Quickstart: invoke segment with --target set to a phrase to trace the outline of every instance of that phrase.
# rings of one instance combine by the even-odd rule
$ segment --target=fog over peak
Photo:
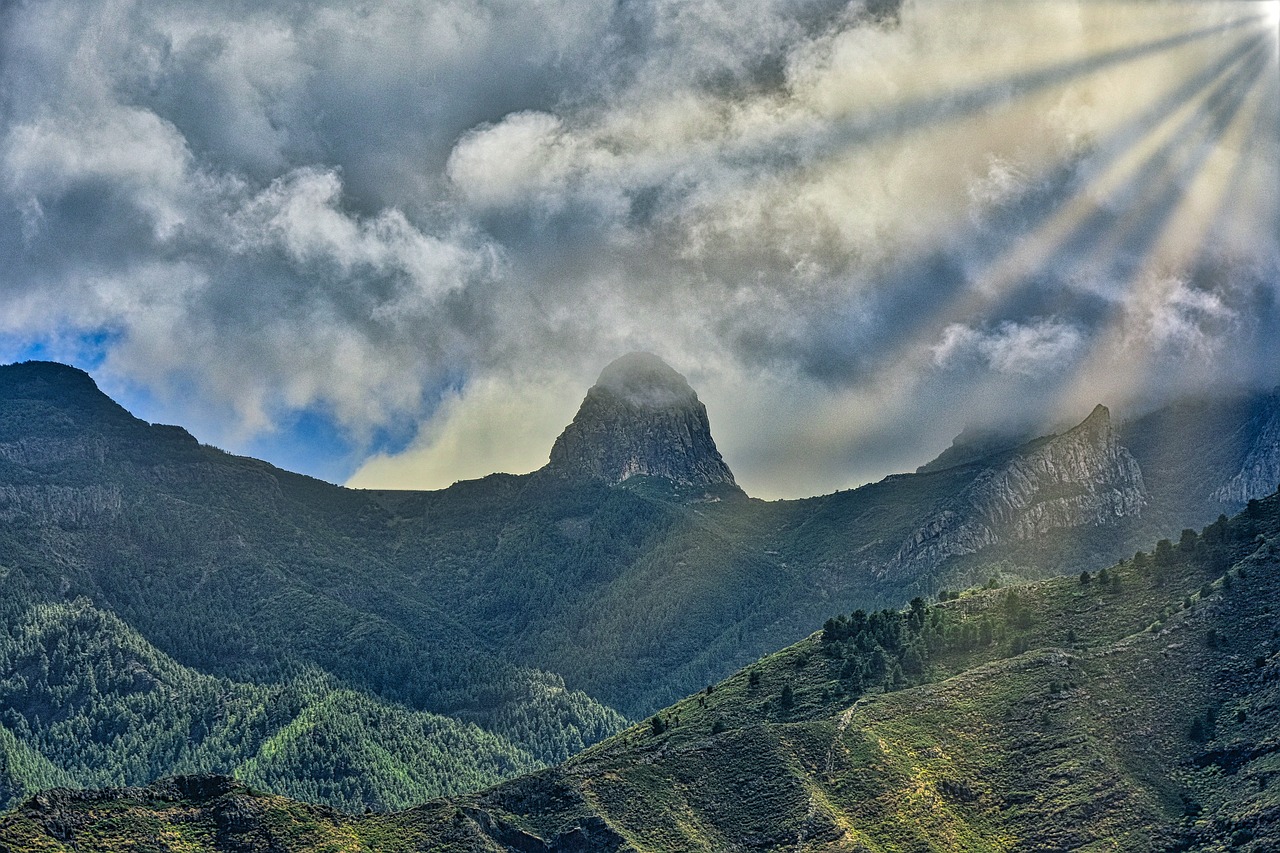
[[[201,439],[357,486],[434,487],[497,470],[537,469],[601,368],[621,351],[652,351],[686,377],[706,404],[721,452],[748,493],[767,497],[828,492],[927,462],[965,426],[1081,419],[1100,401],[1119,416],[1183,392],[1276,383],[1280,97],[1274,28],[1262,4],[1239,0],[1048,0],[1042,3],[651,0],[606,5],[585,0],[200,4],[183,0],[46,0],[0,5],[0,352],[6,361],[36,356],[75,362],[146,418],[185,424]]]
[[[593,388],[613,394],[633,405],[656,408],[662,408],[684,405],[696,402],[696,392],[689,385],[686,379],[655,354],[641,351],[635,351],[624,355],[609,363],[602,371]]]

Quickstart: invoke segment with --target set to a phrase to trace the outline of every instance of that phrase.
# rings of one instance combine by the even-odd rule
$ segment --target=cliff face
[[[1245,504],[1252,499],[1258,499],[1274,493],[1280,485],[1280,390],[1271,394],[1254,420],[1252,439],[1240,469],[1222,486],[1214,492],[1212,497],[1221,503],[1232,506]]]
[[[136,418],[104,394],[86,372],[53,362],[28,362],[0,367],[0,524],[46,524],[70,528],[116,522],[126,501],[119,474],[128,465],[135,471],[147,471],[177,450],[198,450],[198,442],[181,427],[151,425]]]
[[[646,353],[631,353],[609,364],[589,391],[573,421],[555,441],[546,470],[564,476],[585,476],[616,484],[638,475],[662,478],[683,486],[727,485],[737,488],[734,478],[717,449],[711,435],[706,409],[684,377],[657,357]]]
[[[883,573],[910,571],[998,543],[1030,539],[1055,529],[1095,526],[1140,514],[1149,499],[1138,464],[1118,441],[1107,409],[1099,404],[1085,421],[1063,434],[1031,442],[999,464],[980,473],[976,479],[904,541]]]

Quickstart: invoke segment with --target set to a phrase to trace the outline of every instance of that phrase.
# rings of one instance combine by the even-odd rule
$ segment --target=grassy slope
[[[854,697],[840,674],[860,652],[816,634],[663,711],[661,733],[647,721],[584,752],[567,764],[476,794],[369,819],[340,818],[310,807],[233,791],[179,805],[114,798],[42,806],[37,800],[0,823],[0,840],[24,849],[70,850],[50,827],[77,824],[73,838],[107,852],[146,837],[160,850],[215,850],[207,837],[186,848],[157,841],[176,824],[218,825],[217,813],[245,813],[240,831],[275,833],[277,848],[249,843],[243,849],[317,850],[516,849],[679,850],[763,849],[875,851],[990,850],[1270,850],[1280,841],[1280,785],[1267,784],[1280,769],[1280,655],[1273,608],[1280,599],[1280,498],[1272,498],[1161,561],[1109,567],[1108,580],[1063,578],[1007,589],[973,591],[926,613],[937,641],[917,685],[884,693],[873,685]]]
[[[760,686],[751,688],[749,670],[663,714],[680,723],[659,736],[640,726],[589,751],[560,772],[638,849],[692,849],[803,846],[857,850],[1055,849],[1156,849],[1178,837],[1198,844],[1254,834],[1275,843],[1277,830],[1265,819],[1272,805],[1264,784],[1278,727],[1270,703],[1274,645],[1271,611],[1280,589],[1274,500],[1269,504],[1268,540],[1240,564],[1248,577],[1213,581],[1202,558],[1169,569],[1161,582],[1131,566],[1119,568],[1120,588],[1062,578],[1018,589],[1025,629],[1008,624],[1007,590],[974,593],[944,607],[962,621],[991,617],[998,624],[990,646],[942,653],[934,665],[941,681],[846,703],[817,636],[759,663]],[[1217,710],[1213,738],[1202,745],[1188,734],[1211,707]],[[784,714],[777,701],[784,683],[792,684],[796,706]],[[1227,774],[1215,754],[1251,757]],[[711,734],[716,719],[728,724],[727,732]],[[529,819],[517,813],[505,816],[517,824]]]
[[[64,369],[0,397],[0,614],[8,602],[36,605],[86,595],[188,667],[229,679],[285,687],[297,671],[317,669],[380,700],[473,722],[541,762],[558,761],[622,727],[624,719],[604,702],[640,717],[805,634],[817,620],[851,602],[895,605],[950,578],[879,578],[864,569],[890,555],[912,526],[970,481],[977,469],[956,468],[908,476],[816,500],[770,503],[742,500],[692,505],[638,482],[623,490],[498,475],[436,493],[397,495],[355,493],[200,446],[178,428],[145,425],[93,389],[87,377]],[[970,579],[986,577],[994,558],[1002,575],[1034,576],[1129,550],[1137,528],[1079,531],[969,558],[946,570]],[[253,781],[347,806],[363,778],[379,791],[400,791],[414,778],[412,740],[399,739],[410,758],[361,747],[345,784],[283,788],[277,760],[252,764]],[[100,765],[86,755],[60,765],[80,768],[80,783],[136,781],[149,775],[128,765]],[[277,754],[298,763],[317,753],[305,743],[281,744]],[[366,786],[367,802],[379,806],[405,803],[404,794],[378,794]],[[232,765],[205,761],[164,766],[163,773]]]

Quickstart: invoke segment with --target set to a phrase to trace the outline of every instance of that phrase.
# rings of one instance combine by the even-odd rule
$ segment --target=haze
[[[688,378],[709,409],[713,434],[740,484],[756,497],[802,496],[848,487],[926,462],[968,424],[1043,426],[1082,418],[1100,401],[1122,416],[1182,393],[1279,382],[1280,82],[1276,2],[1163,0],[832,2],[825,0],[648,0],[611,4],[583,0],[332,3],[46,2],[0,4],[0,361],[50,357],[82,366],[143,418],[184,424],[202,440],[356,487],[436,488],[494,471],[538,468],[602,366],[630,349],[656,352]]]

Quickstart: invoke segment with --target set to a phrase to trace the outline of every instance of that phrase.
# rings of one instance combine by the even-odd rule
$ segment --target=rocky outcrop
[[[720,454],[711,435],[706,409],[684,377],[656,356],[646,353],[631,353],[609,364],[586,396],[574,420],[556,440],[545,471],[567,477],[585,476],[616,484],[636,476],[658,477],[682,486],[736,486],[733,475]]]
[[[1067,432],[1028,443],[1004,461],[984,471],[905,540],[882,573],[914,572],[997,543],[1029,539],[1055,529],[1096,526],[1139,514],[1149,499],[1137,462],[1118,441],[1107,409],[1099,404],[1085,421]]]
[[[1262,413],[1250,446],[1240,469],[1222,486],[1213,493],[1212,498],[1226,505],[1243,505],[1252,499],[1258,499],[1274,493],[1280,485],[1280,391],[1270,394],[1268,410]]]

